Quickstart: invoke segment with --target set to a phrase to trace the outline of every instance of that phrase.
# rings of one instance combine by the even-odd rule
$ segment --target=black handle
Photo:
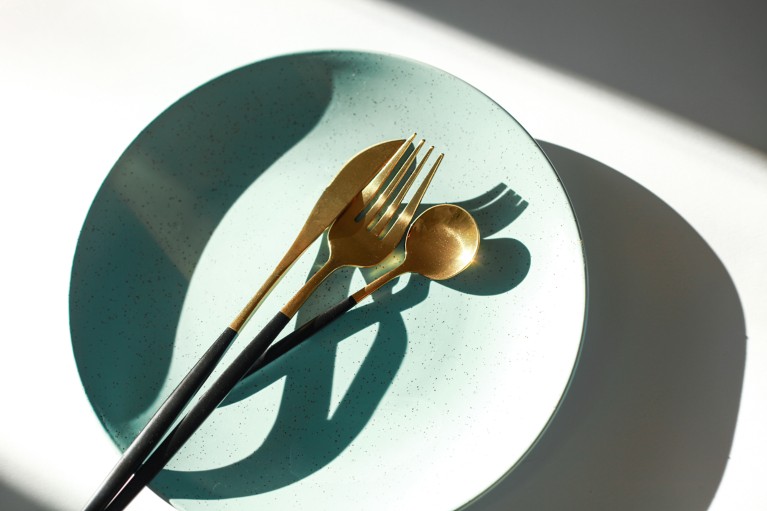
[[[85,507],[83,511],[96,511],[104,508],[156,447],[181,413],[213,371],[220,360],[238,333],[234,329],[227,328],[198,361],[160,407],[126,450],[100,487]]]
[[[297,346],[307,339],[312,336],[337,319],[357,304],[353,297],[351,296],[305,323],[300,327],[279,341],[270,346],[268,350],[262,355],[250,369],[246,376],[248,376],[277,359]]]
[[[132,478],[104,510],[113,511],[124,509],[147,484],[154,478],[224,399],[241,378],[245,376],[250,368],[290,321],[289,317],[280,311],[243,350],[203,395],[159,446],[136,472]]]

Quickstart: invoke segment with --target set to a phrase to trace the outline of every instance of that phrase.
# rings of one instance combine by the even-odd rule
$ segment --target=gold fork
[[[384,178],[380,175],[358,195],[332,225],[328,233],[329,257],[324,264],[287,303],[280,311],[286,316],[291,319],[321,282],[338,269],[345,266],[366,267],[372,266],[380,262],[395,249],[402,238],[409,224],[444,156],[440,154],[412,198],[402,212],[393,220],[394,215],[434,149],[430,147],[423,158],[399,190],[396,196],[392,197],[426,141],[421,140],[383,192],[375,198],[383,184]]]
[[[152,480],[225,398],[266,350],[317,287],[334,271],[345,266],[365,267],[377,264],[394,250],[402,238],[444,156],[440,154],[406,207],[394,218],[410,188],[433,151],[432,146],[401,188],[397,190],[423,145],[423,139],[408,157],[386,188],[378,195],[388,175],[377,175],[350,204],[332,225],[328,234],[330,253],[327,261],[301,288],[241,352],[202,396],[147,460],[140,467],[107,507],[106,511],[123,510],[147,483]]]

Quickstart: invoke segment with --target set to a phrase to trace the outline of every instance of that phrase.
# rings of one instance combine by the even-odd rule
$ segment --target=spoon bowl
[[[419,216],[412,225],[407,235],[405,248],[406,254],[405,264],[408,271],[420,274],[432,280],[443,280],[453,277],[468,267],[477,253],[480,237],[478,226],[472,215],[462,208],[451,204],[444,204],[431,207]]]

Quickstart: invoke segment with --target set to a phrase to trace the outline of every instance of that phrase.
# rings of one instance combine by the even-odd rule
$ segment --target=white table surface
[[[573,486],[561,482],[568,478],[543,467],[548,463],[575,467],[568,447],[568,427],[557,427],[531,455],[539,468],[520,468],[533,482],[515,483],[515,473],[475,509],[494,509],[521,502],[542,510],[570,501],[572,509],[595,504],[577,485],[602,493],[617,508],[655,508],[653,502],[677,502],[676,509],[767,509],[764,461],[767,457],[767,270],[764,262],[767,251],[767,155],[617,92],[563,73],[408,10],[378,1],[325,0],[284,2],[133,2],[101,3],[77,1],[54,3],[7,1],[0,5],[0,200],[3,236],[2,263],[4,350],[0,380],[4,410],[0,426],[0,488],[29,509],[60,511],[80,508],[118,456],[82,393],[69,341],[68,318],[69,273],[79,231],[91,201],[109,169],[131,140],[160,112],[190,90],[229,70],[275,55],[317,49],[359,49],[398,54],[430,63],[471,83],[510,111],[535,138],[564,148],[546,145],[555,164],[598,168],[644,198],[637,203],[657,208],[694,238],[699,235],[720,276],[736,294],[725,304],[744,317],[745,333],[723,326],[721,350],[735,362],[727,374],[728,388],[743,386],[733,397],[737,412],[726,425],[717,422],[717,407],[711,409],[711,424],[725,432],[717,436],[729,452],[711,465],[722,464],[721,480],[687,481],[689,474],[700,474],[701,458],[674,455],[679,481],[668,480],[668,472],[647,470],[642,481],[607,480],[608,487],[592,488],[603,468],[583,468],[572,474]],[[687,424],[701,416],[699,410],[680,417],[678,403],[661,395],[636,400],[654,419],[639,437],[610,436],[610,445],[592,445],[597,462],[608,452],[625,451],[628,474],[650,459],[661,463],[675,445],[628,446],[635,440],[669,442],[662,406],[669,405],[668,416]],[[684,348],[696,348],[689,336],[697,332],[678,300],[691,297],[695,290],[666,289],[651,276],[624,281],[654,295],[646,303],[656,303],[670,314],[664,328],[677,330]],[[576,213],[583,221],[586,251],[612,246],[595,221],[599,213],[573,191]],[[600,402],[568,419],[615,434],[600,421],[619,408]],[[535,505],[536,495],[520,488],[545,487],[552,476],[565,494]],[[683,387],[694,373],[680,355],[677,380],[666,372],[670,392]],[[133,509],[164,510],[169,506],[147,491],[135,501]],[[647,248],[674,241],[648,230],[641,233]],[[683,490],[680,480],[712,496],[702,505]],[[665,265],[657,250],[636,255],[639,263]],[[618,312],[645,325],[643,308],[626,306]],[[631,375],[632,356],[613,358],[611,365]],[[563,169],[563,181],[577,189],[577,173]],[[599,349],[579,371],[599,366]],[[674,498],[661,496],[670,485],[678,490]],[[684,394],[686,401],[698,395],[693,387]],[[688,436],[683,426],[677,433],[682,444]],[[703,429],[694,429],[694,438],[706,438]],[[594,296],[608,296],[608,290],[593,289]],[[617,268],[618,274],[631,274],[634,268]],[[635,397],[636,386],[622,390]],[[649,393],[662,391],[648,383]]]

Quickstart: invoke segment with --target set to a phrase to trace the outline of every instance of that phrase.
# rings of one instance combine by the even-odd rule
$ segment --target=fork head
[[[357,197],[333,224],[328,234],[328,241],[330,245],[330,256],[338,265],[361,266],[371,266],[378,263],[394,250],[404,235],[443,158],[443,154],[439,155],[417,190],[403,209],[399,211],[404,199],[429,158],[434,148],[430,147],[419,163],[413,168],[416,157],[426,141],[421,140],[383,190],[380,190],[397,165],[399,160],[413,141],[415,134],[408,139],[377,176]]]

